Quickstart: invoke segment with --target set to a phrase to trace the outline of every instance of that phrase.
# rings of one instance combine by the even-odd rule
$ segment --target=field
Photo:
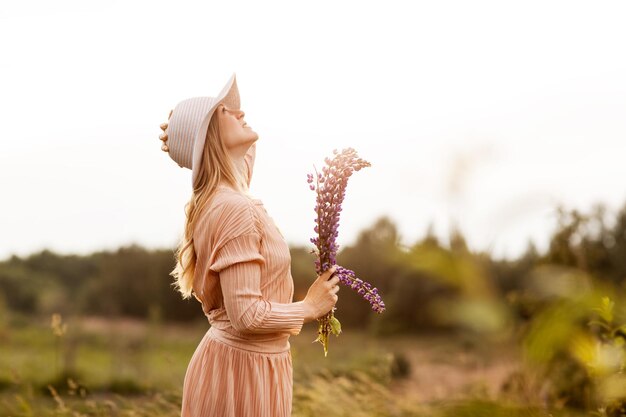
[[[315,324],[308,323],[300,335],[291,338],[294,367],[294,416],[348,416],[549,415],[529,404],[537,398],[523,396],[524,389],[508,390],[519,368],[519,349],[504,342],[487,342],[466,336],[435,335],[376,338],[346,328],[340,337],[332,337],[328,357],[324,357],[321,345],[312,342],[316,336]],[[181,387],[187,364],[196,346],[209,326],[202,321],[184,327],[124,319],[110,320],[93,319],[69,320],[64,334],[54,335],[49,322],[14,318],[0,333],[0,416],[90,415],[99,416],[179,416]],[[553,414],[573,416],[572,412],[560,414]]]

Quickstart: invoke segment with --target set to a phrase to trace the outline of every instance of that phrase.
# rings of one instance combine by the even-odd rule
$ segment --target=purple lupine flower
[[[336,256],[339,246],[336,242],[338,235],[339,220],[348,180],[353,173],[372,164],[358,157],[356,151],[352,148],[348,148],[339,153],[335,148],[333,152],[333,159],[325,158],[326,166],[322,168],[322,173],[307,174],[307,181],[311,190],[316,191],[317,196],[314,210],[317,214],[314,230],[317,236],[309,240],[317,247],[312,252],[318,254],[315,263],[316,271],[318,275],[328,270],[331,266],[336,265]],[[340,282],[354,290],[370,303],[374,312],[381,313],[385,310],[385,306],[376,288],[356,277],[353,271],[338,266],[335,273],[339,276]],[[320,319],[321,323],[318,340],[322,342],[326,352],[327,336],[331,329],[328,323],[333,320],[340,329],[339,322],[333,316],[334,309]],[[315,178],[316,183],[312,184]]]
[[[323,167],[322,171],[324,175],[317,173],[317,186],[313,185],[314,175],[307,173],[307,180],[311,189],[317,191],[317,197],[315,209],[318,214],[314,231],[319,235],[310,241],[316,245],[318,258],[315,263],[317,273],[320,274],[336,264],[336,256],[339,246],[336,242],[338,234],[339,219],[348,180],[352,173],[362,168],[372,166],[369,162],[359,158],[354,148],[347,148],[340,153],[333,149],[334,159],[324,158],[328,167]],[[363,295],[371,293],[371,285],[355,277],[354,271],[339,267],[336,273],[340,275],[340,280],[344,285],[348,286]],[[384,304],[376,292],[376,297],[371,297],[370,303],[374,311],[379,312],[384,311]],[[358,285],[353,285],[354,281]]]
[[[372,310],[378,313],[382,313],[385,309],[385,305],[380,296],[376,287],[372,288],[371,284],[355,277],[355,273],[348,269],[338,266],[335,274],[339,277],[341,283],[355,290],[365,298],[372,305]]]

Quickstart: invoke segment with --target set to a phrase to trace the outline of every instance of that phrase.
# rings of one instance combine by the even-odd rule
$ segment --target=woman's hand
[[[323,316],[329,312],[338,300],[338,295],[336,294],[339,290],[339,278],[336,276],[330,278],[332,274],[337,270],[335,265],[328,270],[321,274],[317,278],[308,290],[307,294],[303,302],[305,309],[305,316],[304,323],[308,322]]]

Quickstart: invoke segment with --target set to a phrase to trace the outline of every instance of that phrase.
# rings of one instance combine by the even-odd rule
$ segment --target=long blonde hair
[[[194,247],[193,234],[195,224],[200,214],[210,201],[215,193],[219,184],[225,182],[244,194],[248,194],[248,188],[247,179],[242,170],[237,168],[223,143],[220,131],[218,111],[215,110],[208,127],[202,158],[202,162],[198,174],[198,178],[189,201],[185,206],[186,219],[184,233],[179,243],[175,254],[176,266],[170,274],[176,279],[172,285],[182,294],[182,299],[189,299],[193,294],[193,285],[195,276],[196,254]]]

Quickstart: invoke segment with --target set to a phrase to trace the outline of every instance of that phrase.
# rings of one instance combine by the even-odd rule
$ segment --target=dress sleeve
[[[260,220],[253,208],[247,204],[238,204],[228,210],[233,212],[227,217],[236,223],[230,230],[236,230],[241,231],[220,246],[214,257],[210,269],[219,274],[219,278],[223,296],[225,309],[234,329],[243,333],[266,333],[287,332],[293,335],[299,334],[304,324],[304,306],[302,301],[293,303],[280,303],[264,299],[260,289],[261,267],[265,261],[260,252],[261,238],[261,227]]]
[[[260,281],[261,271],[259,263],[249,262],[233,264],[220,272],[220,279],[226,311],[233,327],[241,333],[266,333],[287,332],[293,335],[299,335],[304,323],[304,306],[302,301],[293,303],[280,303],[264,299],[260,290]]]

